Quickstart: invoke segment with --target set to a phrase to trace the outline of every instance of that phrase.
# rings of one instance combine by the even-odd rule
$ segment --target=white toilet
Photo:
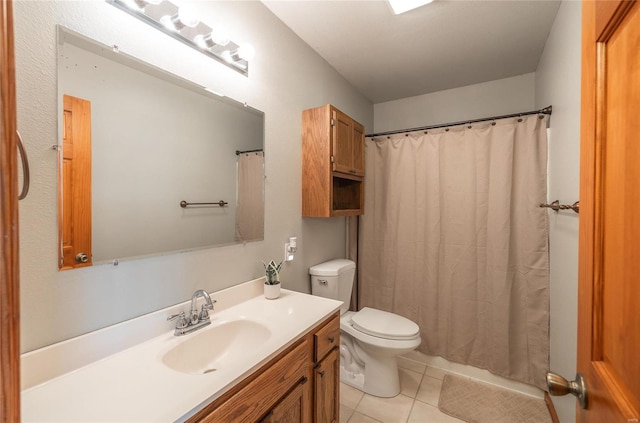
[[[414,350],[421,342],[418,325],[410,320],[395,314],[366,307],[357,312],[348,311],[355,274],[355,262],[343,259],[336,259],[310,267],[312,294],[342,301],[340,326],[341,330],[340,367],[341,381],[374,396],[383,397],[394,397],[400,393],[399,376],[396,357]]]

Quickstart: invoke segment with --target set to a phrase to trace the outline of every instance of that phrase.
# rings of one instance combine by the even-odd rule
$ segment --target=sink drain
[[[214,368],[210,368],[212,369],[208,369],[203,372],[203,374],[211,373],[212,372],[216,371],[216,369]]]

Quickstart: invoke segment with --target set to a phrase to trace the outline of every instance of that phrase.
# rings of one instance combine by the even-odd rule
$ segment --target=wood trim
[[[560,423],[554,405],[548,392],[545,392],[545,394],[544,399],[550,415],[552,422],[553,423]]]
[[[0,53],[1,57],[0,90],[0,108],[2,115],[0,131],[2,138],[0,145],[0,222],[0,422],[20,422],[20,395],[19,286],[18,210],[18,182],[17,167],[15,65],[12,11],[12,1],[2,0],[0,11]]]

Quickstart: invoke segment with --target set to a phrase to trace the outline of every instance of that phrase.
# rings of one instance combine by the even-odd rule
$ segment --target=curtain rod
[[[390,135],[416,131],[420,131],[443,128],[462,125],[495,120],[516,117],[518,117],[536,114],[545,115],[543,114],[552,115],[552,105],[539,110],[517,113],[507,115],[495,116],[477,119],[441,124],[427,126],[400,130],[389,131],[364,135],[367,137],[372,138],[380,136]]]

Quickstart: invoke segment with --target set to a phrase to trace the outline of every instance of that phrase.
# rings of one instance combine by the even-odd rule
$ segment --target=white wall
[[[301,110],[331,103],[372,129],[373,106],[356,91],[331,67],[287,28],[259,2],[190,2],[192,7],[209,26],[223,23],[232,31],[231,40],[253,42],[257,52],[247,78],[135,19],[103,1],[88,1],[27,1],[14,3],[17,78],[18,126],[25,141],[31,164],[32,187],[28,198],[20,202],[21,310],[22,350],[27,351],[103,327],[186,300],[199,288],[214,291],[263,275],[262,260],[279,259],[283,254],[284,242],[291,236],[298,236],[298,250],[295,261],[286,265],[281,277],[284,287],[309,292],[308,267],[320,261],[345,255],[345,218],[302,220],[301,215]],[[57,154],[50,146],[57,144],[58,120],[56,77],[56,24],[60,24],[105,44],[118,46],[120,50],[168,71],[239,100],[265,112],[266,200],[264,241],[123,262],[118,266],[104,265],[62,272],[57,271]]]
[[[456,88],[398,100],[374,104],[374,132],[380,132],[426,126],[436,124],[461,121],[533,110],[535,106],[535,73],[528,73],[523,75]]]
[[[579,155],[581,32],[581,2],[563,1],[557,15],[536,72],[536,105],[540,108],[552,103],[553,111],[550,122],[548,177],[548,194],[550,202],[557,199],[564,204],[571,204],[579,199]],[[550,229],[550,298],[550,369],[571,380],[576,373],[577,333],[578,237],[578,215],[572,212],[557,213],[550,211],[549,215]],[[575,398],[570,396],[552,398],[561,422],[575,422]]]

